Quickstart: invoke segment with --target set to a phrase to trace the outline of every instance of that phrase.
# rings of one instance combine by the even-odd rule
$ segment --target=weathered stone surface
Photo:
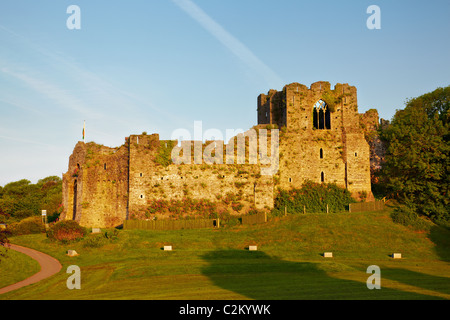
[[[74,256],[78,256],[78,253],[74,250],[68,250],[67,255],[72,257]]]
[[[274,125],[285,128],[280,138],[280,160],[279,181],[276,186],[286,189],[293,187],[300,188],[305,180],[321,183],[334,183],[349,190],[354,198],[369,201],[374,199],[371,190],[370,161],[370,149],[365,137],[365,133],[360,125],[360,116],[358,112],[356,88],[347,84],[336,84],[332,90],[329,83],[322,81],[311,84],[311,89],[299,83],[292,83],[284,87],[282,91],[270,90],[267,95],[261,94],[258,99],[258,123]],[[325,102],[329,111],[329,129],[314,129],[314,105],[321,100]],[[372,121],[379,115],[374,114]]]
[[[117,227],[130,218],[166,219],[190,216],[190,212],[184,212],[176,216],[170,212],[148,213],[149,204],[159,200],[178,201],[205,199],[220,204],[218,211],[238,215],[256,209],[269,211],[273,207],[276,189],[300,188],[306,180],[321,183],[334,183],[349,190],[354,198],[361,200],[373,200],[371,189],[371,160],[378,161],[366,138],[378,123],[378,113],[371,111],[362,116],[358,112],[356,88],[347,84],[336,84],[332,90],[329,82],[320,81],[312,84],[310,88],[297,82],[286,85],[282,91],[272,90],[258,97],[258,124],[242,135],[238,135],[228,141],[182,141],[181,146],[191,151],[191,155],[183,153],[181,158],[191,163],[173,163],[169,155],[178,141],[160,140],[158,134],[130,135],[121,147],[111,148],[93,143],[78,142],[69,160],[68,170],[63,176],[63,210],[60,219],[74,219],[84,226],[96,228]],[[258,150],[262,129],[281,128],[279,135],[279,158],[277,170],[274,175],[262,175],[262,169],[268,167],[259,160],[252,163],[253,137],[258,141]],[[237,143],[245,135],[246,150],[243,163],[238,163]],[[326,105],[322,111],[314,107],[321,99]],[[231,145],[233,158],[230,163],[227,152]],[[225,197],[238,199],[239,206],[233,201],[224,201]],[[267,146],[271,146],[271,133],[268,129]],[[194,150],[201,150],[200,159],[194,155]]]

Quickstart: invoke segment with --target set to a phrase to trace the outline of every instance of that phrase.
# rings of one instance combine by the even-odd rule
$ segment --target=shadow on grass
[[[382,278],[385,278],[427,290],[435,291],[444,294],[450,295],[450,278],[443,276],[438,276],[421,273],[405,269],[382,269]],[[436,225],[431,227],[429,232],[428,237],[435,245],[434,249],[440,260],[446,262],[450,262],[450,230],[440,226]]]
[[[260,300],[307,300],[312,299],[319,300],[323,299],[330,300],[350,299],[357,300],[388,299],[436,299],[436,297],[386,288],[368,290],[365,281],[370,275],[364,278],[362,282],[333,278],[320,268],[319,263],[283,261],[275,257],[271,257],[260,251],[253,252],[246,250],[218,250],[205,254],[202,258],[209,264],[201,270],[205,276],[209,277],[216,286],[239,294],[246,298]]]
[[[450,262],[450,230],[440,226],[432,226],[429,233],[428,237],[435,245],[435,249],[437,254],[441,260],[446,262]]]
[[[428,290],[439,292],[445,294],[450,295],[450,278],[438,276],[431,275],[417,272],[405,269],[389,268],[383,268],[381,272],[381,279],[385,278],[403,283],[409,285]]]

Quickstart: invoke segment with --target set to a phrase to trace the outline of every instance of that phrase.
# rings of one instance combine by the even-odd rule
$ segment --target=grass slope
[[[68,245],[49,242],[44,235],[32,235],[13,238],[12,242],[42,251],[55,257],[63,264],[63,269],[58,275],[34,285],[0,296],[0,299],[186,299],[194,300],[227,299],[450,299],[450,231],[431,225],[429,232],[417,232],[392,222],[388,210],[384,212],[292,215],[255,226],[238,226],[234,228],[167,231],[122,230],[117,240],[106,242],[98,248],[86,246],[92,239],[103,235],[90,235],[87,239]],[[69,276],[65,271],[69,265],[78,265],[81,269],[81,290],[69,290],[65,284]],[[367,278],[371,275],[365,272],[370,265],[378,265],[381,270],[381,290],[369,290],[366,285]],[[403,260],[393,260],[390,256],[394,252],[402,252]],[[67,249],[75,249],[80,255],[76,257],[67,257]],[[168,243],[175,249],[171,253],[160,249]],[[326,251],[333,251],[334,258],[324,258],[321,254]],[[245,250],[250,245],[258,245],[258,251]]]
[[[39,263],[28,256],[22,253],[12,250],[0,247],[0,252],[7,253],[5,258],[0,258],[0,288],[19,282],[27,278],[40,271],[40,267]]]

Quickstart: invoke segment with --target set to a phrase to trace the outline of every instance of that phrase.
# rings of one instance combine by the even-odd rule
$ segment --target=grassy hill
[[[31,235],[12,238],[13,243],[33,248],[54,256],[63,264],[63,269],[58,275],[34,285],[0,296],[0,299],[190,299],[201,300],[214,299],[450,299],[450,231],[431,224],[427,232],[418,232],[392,222],[388,211],[382,212],[292,215],[272,220],[263,225],[230,227],[218,229],[163,231],[120,230],[117,239],[109,240],[102,235],[92,235],[79,242],[66,245],[50,242],[45,235]],[[81,269],[81,290],[68,290],[65,282],[69,276],[65,271],[69,265],[78,265]],[[370,265],[378,265],[381,270],[381,290],[369,290],[366,285],[367,278],[371,275],[365,272]],[[4,272],[14,274],[11,264],[0,264]],[[67,257],[66,251],[73,248],[80,254],[76,257]],[[396,251],[402,253],[402,260],[394,260],[389,256]],[[334,258],[325,258],[321,255],[326,251],[333,251]],[[165,245],[172,245],[174,250],[169,252],[160,249]],[[258,245],[258,251],[247,251],[248,245]]]

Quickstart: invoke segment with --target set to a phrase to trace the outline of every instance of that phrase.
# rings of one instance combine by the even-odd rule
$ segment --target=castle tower
[[[284,87],[282,91],[271,90],[267,94],[261,94],[258,98],[258,124],[272,124],[284,129],[280,141],[280,188],[300,187],[307,180],[319,183],[334,183],[349,190],[355,198],[365,200],[373,199],[370,180],[370,157],[369,146],[365,139],[363,130],[360,126],[357,102],[357,92],[356,88],[347,84],[336,84],[332,90],[329,82],[320,81],[312,84],[310,88],[298,83],[292,83]]]
[[[63,176],[62,192],[63,196],[63,211],[59,220],[74,220],[84,226],[95,227],[116,226],[122,224],[127,215],[128,205],[128,143],[118,148],[111,148],[93,143],[78,142],[69,160],[68,170]]]

